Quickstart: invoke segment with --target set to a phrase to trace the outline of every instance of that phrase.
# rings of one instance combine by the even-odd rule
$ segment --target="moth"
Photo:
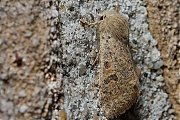
[[[97,39],[100,40],[99,57],[100,66],[99,81],[100,99],[100,103],[103,114],[108,118],[113,118],[120,115],[124,113],[133,105],[137,102],[140,92],[139,79],[140,75],[138,70],[135,65],[133,60],[129,43],[129,26],[127,18],[123,15],[117,12],[113,11],[105,11],[101,17],[100,16],[100,21],[93,23],[88,23],[82,20],[81,19],[81,23],[89,26],[93,26],[97,24],[98,24],[97,31]]]

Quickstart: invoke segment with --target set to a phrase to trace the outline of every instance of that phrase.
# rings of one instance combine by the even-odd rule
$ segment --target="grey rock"
[[[158,69],[163,66],[164,62],[162,60],[158,60],[158,61],[154,63],[153,67],[154,69]]]
[[[174,113],[174,109],[169,109],[168,112],[170,114]]]
[[[174,117],[170,117],[165,107],[169,109],[171,104],[164,95],[164,92],[160,86],[164,85],[164,80],[162,83],[162,70],[157,73],[151,69],[157,68],[155,69],[161,68],[161,64],[158,64],[155,62],[160,61],[160,51],[156,48],[157,42],[152,35],[148,28],[148,22],[146,6],[144,2],[139,0],[133,1],[128,0],[122,1],[114,1],[116,0],[106,2],[102,1],[93,1],[92,4],[87,3],[82,0],[81,2],[74,0],[73,4],[70,2],[60,1],[59,4],[65,6],[64,12],[56,13],[60,18],[61,23],[61,27],[57,28],[54,32],[60,32],[61,36],[53,46],[57,49],[58,44],[61,43],[61,49],[57,50],[59,53],[63,53],[61,61],[57,61],[57,63],[66,65],[61,71],[65,71],[70,74],[70,78],[67,74],[63,78],[63,82],[64,86],[63,90],[64,94],[64,102],[60,108],[65,110],[70,120],[71,119],[85,119],[86,117],[91,118],[94,113],[100,113],[99,116],[100,119],[106,119],[101,113],[101,111],[98,107],[100,98],[98,88],[96,93],[93,91],[97,90],[93,87],[86,87],[89,86],[93,86],[96,80],[98,82],[99,74],[99,64],[95,65],[95,69],[90,69],[86,67],[85,61],[89,61],[88,57],[92,57],[88,53],[95,48],[94,40],[96,42],[96,27],[91,28],[83,26],[79,24],[79,19],[83,18],[89,22],[96,21],[98,20],[98,12],[103,11],[107,8],[112,10],[115,6],[120,5],[121,9],[120,11],[128,18],[131,27],[130,30],[130,40],[137,39],[136,45],[138,49],[137,51],[133,53],[133,58],[135,58],[137,64],[141,69],[143,74],[145,71],[149,74],[145,77],[141,77],[140,82],[141,90],[141,94],[139,98],[139,102],[137,104],[137,110],[141,119],[148,119],[153,120],[162,119],[166,120]],[[50,14],[49,17],[56,17],[56,14]],[[56,114],[53,114],[53,119],[58,118]],[[72,57],[77,62],[71,62]],[[73,6],[74,9],[67,10]],[[51,13],[55,12],[53,7]],[[59,55],[55,52],[53,53],[59,57]],[[133,13],[133,16],[129,15],[129,13]],[[144,61],[145,57],[147,59]]]
[[[86,72],[86,66],[82,64],[80,64],[79,67],[79,75],[81,76],[85,74]]]
[[[176,23],[174,23],[173,28],[177,28],[178,26],[178,24]]]
[[[160,51],[158,51],[158,49],[154,47],[151,49],[151,58],[153,62],[157,62],[155,61],[159,60],[160,56]]]
[[[22,114],[23,113],[27,110],[28,107],[26,105],[22,105],[19,110]]]
[[[27,95],[25,91],[23,90],[22,90],[18,93],[19,97],[26,97]]]
[[[164,79],[165,78],[161,75],[160,75],[156,77],[156,80],[162,82]]]
[[[3,64],[4,60],[3,58],[0,58],[0,64]],[[1,46],[1,42],[0,40],[0,44]]]
[[[37,95],[40,91],[41,89],[37,87],[36,87],[33,93],[32,94],[33,96]]]
[[[7,78],[7,73],[4,73],[0,75],[0,79],[5,80],[7,80],[8,76]]]
[[[33,39],[32,42],[33,47],[37,47],[39,44],[39,40],[35,39]]]
[[[0,109],[1,111],[6,112],[10,109],[13,109],[13,103],[11,101],[1,100],[0,104],[1,102]]]
[[[157,71],[157,75],[159,75],[163,74],[163,70],[162,69],[158,69]]]
[[[28,31],[29,32],[26,32],[25,36],[28,37],[32,36],[32,32]]]
[[[37,103],[40,105],[38,106],[43,107],[45,103],[45,101],[41,101]]]

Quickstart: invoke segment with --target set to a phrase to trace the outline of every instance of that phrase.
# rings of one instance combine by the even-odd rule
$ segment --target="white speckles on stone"
[[[0,75],[0,78],[3,80],[7,80],[8,76],[8,74],[6,73],[4,73]]]
[[[161,75],[160,75],[156,77],[156,80],[162,82],[164,79],[165,78]]]
[[[51,32],[55,32],[56,31],[56,27],[51,27]]]
[[[19,110],[20,113],[24,113],[28,108],[26,105],[22,105]]]
[[[81,64],[79,66],[79,75],[81,76],[85,74],[86,73],[86,69],[87,69],[85,65]]]
[[[86,116],[88,112],[88,110],[87,103],[84,103],[82,111],[82,115]]]
[[[174,23],[173,26],[173,28],[177,28],[178,27],[178,23]]]
[[[136,46],[139,49],[132,54],[136,62],[141,69],[141,73],[149,73],[145,76],[142,75],[140,80],[141,84],[141,93],[137,107],[139,113],[140,119],[144,120],[147,119],[153,120],[160,119],[167,120],[168,112],[163,108],[170,109],[170,104],[169,100],[165,95],[165,91],[162,90],[162,86],[164,86],[164,82],[162,74],[162,68],[160,71],[160,67],[164,64],[160,58],[160,51],[156,48],[157,42],[153,37],[148,28],[147,11],[145,5],[146,4],[139,0],[129,1],[130,0],[119,1],[114,0],[105,2],[103,1],[90,1],[88,2],[76,0],[72,1],[67,1],[63,0],[59,2],[60,6],[65,6],[63,12],[61,10],[59,11],[60,21],[63,25],[58,28],[61,35],[56,42],[54,40],[53,46],[57,46],[61,45],[58,52],[62,52],[62,56],[59,64],[64,66],[59,70],[63,72],[63,83],[64,101],[60,108],[67,112],[68,119],[92,119],[94,114],[98,115],[99,119],[106,119],[103,115],[100,108],[99,97],[99,88],[94,86],[98,84],[99,74],[99,66],[98,62],[93,68],[94,69],[88,67],[95,57],[93,51],[97,51],[96,36],[96,27],[90,28],[86,26],[82,26],[79,22],[80,19],[88,20],[86,21],[91,22],[97,21],[98,14],[105,10],[112,10],[118,5],[120,5],[121,9],[120,11],[128,18],[130,25],[130,41],[136,40]],[[155,69],[159,72],[152,72],[152,69]],[[74,8],[70,10],[71,7],[75,7]],[[57,56],[60,54],[56,54]]]
[[[26,37],[30,37],[33,33],[31,31],[27,31],[25,35]]]
[[[56,10],[52,10],[52,17],[57,17],[58,15],[58,11]],[[55,9],[56,9],[56,8],[55,7]]]
[[[35,47],[37,47],[39,44],[39,40],[37,39],[33,39],[32,41],[32,45]]]
[[[169,109],[168,112],[170,114],[174,113],[174,109]]]
[[[32,95],[34,96],[38,94],[41,90],[40,88],[36,87],[33,92]]]
[[[19,97],[26,97],[27,95],[25,91],[23,90],[22,90],[18,93]]]
[[[151,40],[151,45],[154,46],[158,45],[157,44],[157,41],[154,39]]]
[[[13,103],[11,101],[1,100],[0,103],[0,108],[3,112],[7,112],[9,109],[13,109]]]
[[[161,60],[157,60],[159,61],[155,62],[153,67],[154,69],[158,69],[163,66],[164,62]]]
[[[151,60],[154,62],[158,61],[160,58],[160,51],[155,47],[154,46],[151,50]]]

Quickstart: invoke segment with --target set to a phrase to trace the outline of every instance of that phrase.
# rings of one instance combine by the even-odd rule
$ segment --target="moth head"
[[[99,20],[101,21],[102,20],[114,18],[115,16],[119,15],[119,13],[115,11],[103,11],[103,13],[99,14]]]
[[[100,32],[104,32],[105,31],[110,33],[115,39],[120,40],[124,40],[125,42],[128,41],[129,33],[129,26],[128,19],[121,13],[114,11],[103,11],[103,13],[100,18],[100,22],[99,22],[100,24],[98,28],[99,33]]]
[[[106,14],[100,16],[100,20],[104,20],[106,18]]]

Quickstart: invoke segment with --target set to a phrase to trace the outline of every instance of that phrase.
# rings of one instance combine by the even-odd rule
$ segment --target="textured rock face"
[[[48,105],[47,93],[48,93],[47,85],[45,84],[44,71],[46,65],[44,60],[48,50],[47,48],[48,28],[43,17],[43,15],[41,12],[43,8],[41,3],[34,1],[25,2],[20,2],[9,0],[4,0],[0,2],[0,56],[0,119],[6,120],[15,119],[36,119],[44,116],[48,113],[44,111],[49,108],[45,108],[45,105]]]
[[[52,8],[56,11],[57,9],[60,22],[59,28],[55,28],[60,30],[60,36],[56,39],[53,40],[53,45],[52,47],[56,48],[54,53],[55,59],[60,66],[59,69],[62,78],[63,84],[64,102],[55,109],[53,113],[58,118],[58,110],[61,109],[66,113],[68,119],[107,119],[103,115],[101,110],[99,101],[100,99],[98,83],[99,77],[99,63],[95,64],[92,68],[91,65],[96,57],[99,49],[98,42],[96,39],[96,27],[92,28],[80,25],[79,20],[82,19],[86,20],[90,22],[98,21],[98,14],[105,10],[111,10],[116,9],[122,12],[128,19],[130,26],[130,32],[129,36],[133,46],[133,58],[137,65],[141,70],[142,75],[140,81],[140,85],[141,93],[137,104],[135,108],[136,112],[135,118],[140,119],[149,119],[153,120],[158,119],[174,119],[173,113],[171,108],[171,104],[167,94],[164,90],[165,85],[163,75],[163,70],[159,67],[161,67],[163,63],[160,57],[161,53],[157,48],[158,42],[154,39],[152,34],[148,29],[148,20],[147,16],[146,3],[138,0],[132,1],[125,0],[125,1],[79,1],[69,1],[53,2],[52,7],[54,3],[54,5],[59,6],[58,9]],[[121,117],[127,117],[125,114]],[[51,6],[48,2],[47,5]],[[61,56],[57,56],[60,54]]]
[[[179,26],[180,21],[179,20],[180,16],[179,15],[179,8],[180,4],[178,0],[173,1],[169,0],[164,1],[148,0],[144,0],[148,3],[147,7],[149,18],[149,26],[150,30],[153,34],[158,42],[158,48],[161,52],[161,57],[164,63],[164,76],[166,85],[166,89],[169,94],[172,104],[173,109],[174,109],[176,114],[177,114],[178,119],[180,119],[180,109],[179,111],[180,105],[179,106],[180,96],[179,94],[180,92],[180,86],[178,82],[177,81],[179,80],[180,76],[180,52],[178,48],[180,47]]]
[[[51,119],[107,119],[103,115],[100,106],[100,96],[98,84],[99,80],[99,71],[100,69],[98,61],[92,68],[91,66],[99,51],[98,41],[96,39],[96,27],[92,28],[82,26],[79,22],[80,19],[84,19],[90,22],[98,21],[98,14],[105,10],[118,10],[127,17],[130,25],[130,30],[129,39],[133,46],[132,48],[133,58],[137,66],[141,69],[140,90],[140,96],[137,104],[135,107],[135,114],[130,115],[130,119],[147,119],[154,120],[158,119],[167,120],[175,119],[174,110],[172,109],[168,94],[164,90],[166,81],[168,91],[172,97],[173,107],[178,114],[178,103],[179,99],[173,99],[179,97],[173,95],[179,95],[178,78],[179,53],[177,49],[179,44],[176,38],[177,34],[178,22],[171,22],[175,19],[167,19],[172,15],[176,16],[176,11],[173,15],[170,10],[175,11],[177,2],[162,1],[160,5],[156,0],[143,2],[139,0],[129,0],[95,1],[75,0],[71,1],[67,0],[55,1],[34,1],[24,2],[4,0],[0,2],[0,67],[0,119],[35,119],[46,116]],[[123,118],[125,119],[129,116],[125,112],[125,114],[116,119]],[[163,24],[166,20],[167,25],[158,24],[160,20]],[[47,59],[45,55],[50,51],[50,55]],[[49,41],[51,43],[51,47],[46,46]],[[165,69],[161,69],[162,64],[166,66]],[[46,27],[46,21],[51,28]],[[162,32],[163,30],[163,40],[161,40]],[[154,20],[152,16],[158,17]],[[53,97],[48,98],[48,94]],[[53,104],[50,106],[51,100]],[[44,22],[44,16],[46,20]],[[45,83],[46,79],[47,85]]]

